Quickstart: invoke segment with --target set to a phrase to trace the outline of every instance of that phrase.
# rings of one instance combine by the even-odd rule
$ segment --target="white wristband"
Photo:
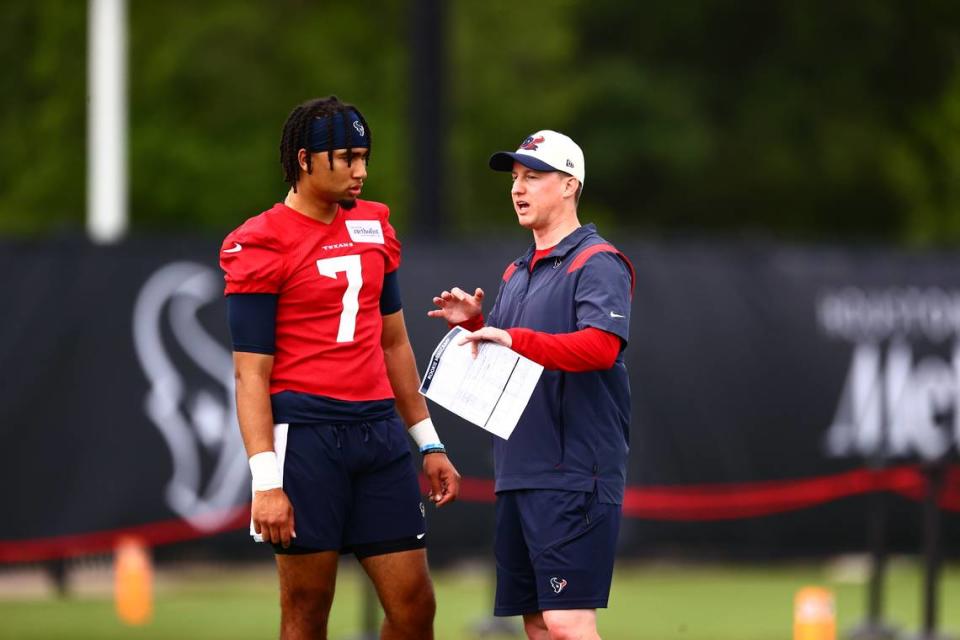
[[[421,452],[429,448],[442,448],[443,446],[432,422],[431,418],[426,418],[409,428],[408,432],[416,443]]]
[[[263,451],[249,458],[249,465],[252,475],[252,486],[254,491],[264,491],[282,487],[281,476],[277,456],[274,451]]]

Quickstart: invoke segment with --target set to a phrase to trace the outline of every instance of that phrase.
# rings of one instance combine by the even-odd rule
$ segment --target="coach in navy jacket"
[[[437,308],[428,314],[473,331],[461,342],[491,341],[508,347],[546,367],[510,440],[494,438],[497,509],[496,543],[497,571],[496,615],[523,615],[528,638],[597,638],[595,609],[607,606],[624,490],[629,436],[630,390],[622,353],[628,341],[634,271],[628,259],[597,234],[594,225],[581,226],[576,210],[586,176],[582,149],[566,135],[544,129],[526,138],[515,152],[498,152],[490,158],[491,169],[512,172],[511,196],[520,225],[532,231],[535,242],[522,257],[507,266],[494,306],[485,323],[482,312],[483,291],[478,289],[471,295],[456,287],[433,299]]]

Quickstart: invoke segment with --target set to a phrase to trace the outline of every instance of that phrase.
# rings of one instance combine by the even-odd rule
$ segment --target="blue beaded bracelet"
[[[432,453],[447,453],[445,448],[442,444],[439,443],[435,444],[429,444],[424,446],[420,448],[420,453],[424,455]]]

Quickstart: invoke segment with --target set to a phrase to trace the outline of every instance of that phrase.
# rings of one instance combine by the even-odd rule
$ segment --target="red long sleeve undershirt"
[[[485,327],[485,320],[483,314],[481,313],[476,316],[458,325],[448,325],[452,328],[454,326],[459,326],[468,331],[473,332]]]
[[[549,369],[570,372],[579,372],[609,369],[615,362],[620,350],[620,337],[592,326],[575,332],[559,334],[552,334],[524,328],[512,328],[507,330],[511,337],[513,350]],[[459,325],[469,331],[476,331],[484,326],[484,318],[481,314]]]
[[[506,330],[511,336],[513,350],[548,369],[570,372],[580,372],[608,369],[612,367],[620,350],[620,337],[592,326],[575,332],[560,334],[551,334],[524,328],[513,328]],[[470,332],[478,330],[484,326],[483,314],[479,315],[459,325]],[[535,250],[529,266],[531,272],[536,262],[547,255],[554,247]]]
[[[524,328],[512,328],[507,330],[512,339],[512,350],[550,369],[572,372],[579,372],[608,369],[613,366],[619,353],[621,344],[619,336],[593,327],[588,327],[574,332],[561,334],[551,334]]]

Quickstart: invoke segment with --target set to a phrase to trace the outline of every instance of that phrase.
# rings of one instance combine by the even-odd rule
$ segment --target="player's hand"
[[[429,500],[439,507],[455,500],[459,494],[460,484],[460,475],[444,453],[431,453],[423,456],[423,470],[430,485]]]
[[[261,535],[264,541],[276,544],[280,544],[285,548],[289,547],[292,538],[296,537],[294,526],[294,514],[292,506],[284,491],[280,488],[254,492],[251,508],[251,515],[255,532]]]
[[[476,331],[465,335],[458,339],[457,344],[462,345],[470,343],[473,357],[476,358],[478,353],[479,344],[484,341],[488,341],[510,348],[512,345],[512,338],[507,331],[493,327],[484,327]]]
[[[433,298],[433,303],[439,308],[426,313],[430,317],[445,319],[449,324],[456,325],[467,321],[481,314],[484,294],[483,289],[477,288],[472,296],[458,287],[454,287],[449,291],[444,291],[438,296]]]

